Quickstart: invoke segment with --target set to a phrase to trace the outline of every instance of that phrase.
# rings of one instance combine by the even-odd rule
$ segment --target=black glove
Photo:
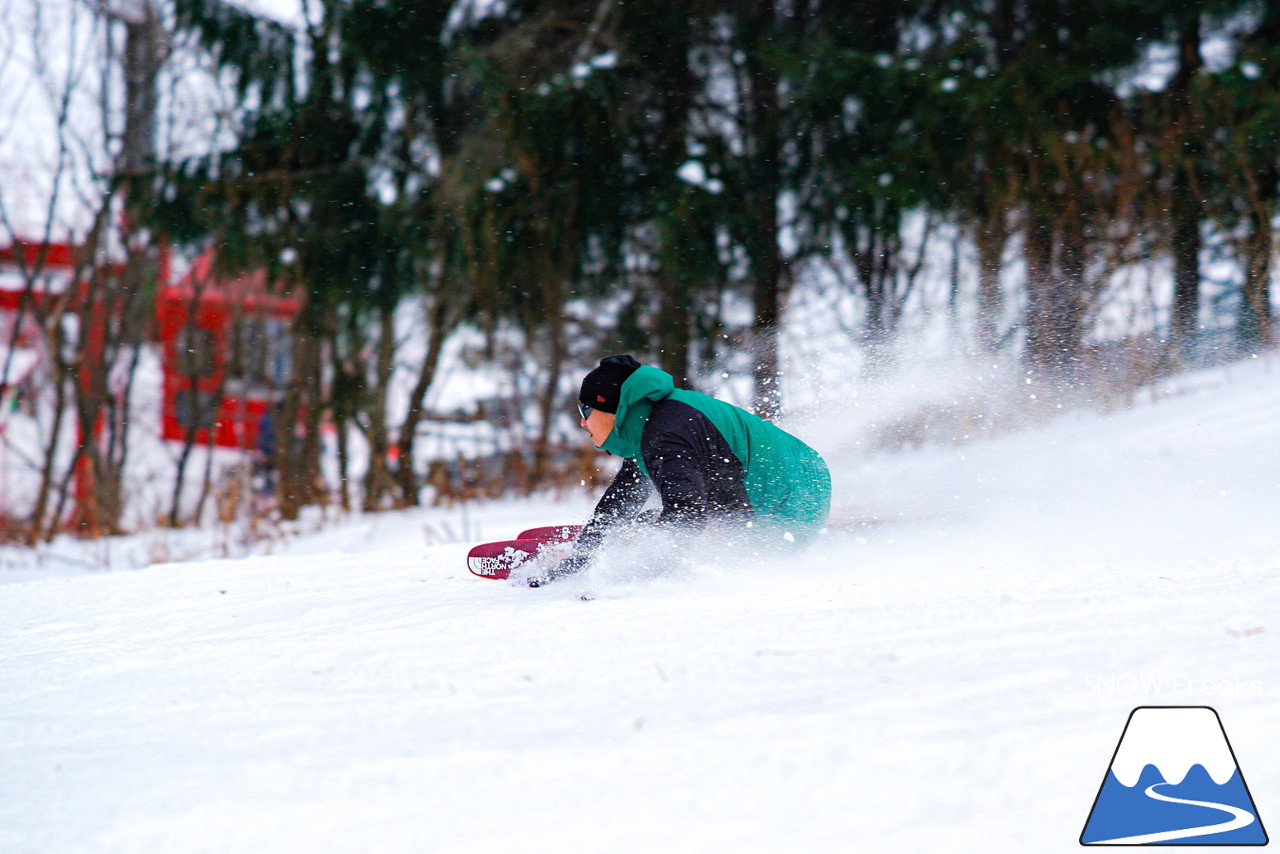
[[[573,554],[563,560],[556,566],[538,575],[530,576],[527,580],[527,586],[536,588],[564,577],[575,574],[585,567],[589,560],[589,556],[584,554]]]
[[[592,543],[582,551],[576,551],[557,565],[539,574],[528,577],[526,583],[528,587],[540,587],[564,577],[578,573],[589,563],[596,543]],[[649,526],[656,523],[662,511],[654,509],[637,514],[635,517],[614,530]],[[595,539],[597,543],[602,538],[598,535]],[[579,548],[583,546],[580,538]]]

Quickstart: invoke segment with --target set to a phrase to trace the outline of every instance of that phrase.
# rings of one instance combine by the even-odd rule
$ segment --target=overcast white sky
[[[101,197],[101,186],[93,178],[108,168],[107,138],[119,128],[104,124],[104,68],[113,67],[107,58],[104,29],[84,0],[0,0],[0,214],[0,245],[9,243],[13,233],[30,240],[44,236],[48,212],[54,208],[53,240],[84,232]],[[205,71],[207,60],[188,51],[176,51],[161,85],[162,113],[159,130],[161,151],[170,155],[186,152],[193,145],[207,146],[210,136],[217,133],[217,117],[229,108],[225,94]],[[256,11],[285,19],[301,6],[291,0],[251,0]],[[115,73],[116,88],[105,91],[105,112],[116,123],[120,122],[122,93]],[[58,175],[62,176],[55,195],[54,186]]]

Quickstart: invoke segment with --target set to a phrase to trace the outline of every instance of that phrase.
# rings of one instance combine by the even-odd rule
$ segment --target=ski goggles
[[[590,415],[595,409],[585,404],[579,403],[578,402],[577,407],[583,421],[587,420]]]

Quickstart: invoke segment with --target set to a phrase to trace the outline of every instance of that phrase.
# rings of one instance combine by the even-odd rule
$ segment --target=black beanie
[[[586,375],[581,385],[579,400],[588,407],[610,413],[616,413],[619,403],[622,384],[642,365],[630,355],[617,355],[604,358],[600,364]]]

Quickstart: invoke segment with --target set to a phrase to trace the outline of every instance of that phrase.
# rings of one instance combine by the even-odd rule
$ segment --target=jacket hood
[[[614,429],[602,445],[602,449],[621,457],[639,461],[641,435],[655,403],[668,397],[675,391],[674,379],[670,374],[650,366],[642,366],[634,371],[622,385]]]

